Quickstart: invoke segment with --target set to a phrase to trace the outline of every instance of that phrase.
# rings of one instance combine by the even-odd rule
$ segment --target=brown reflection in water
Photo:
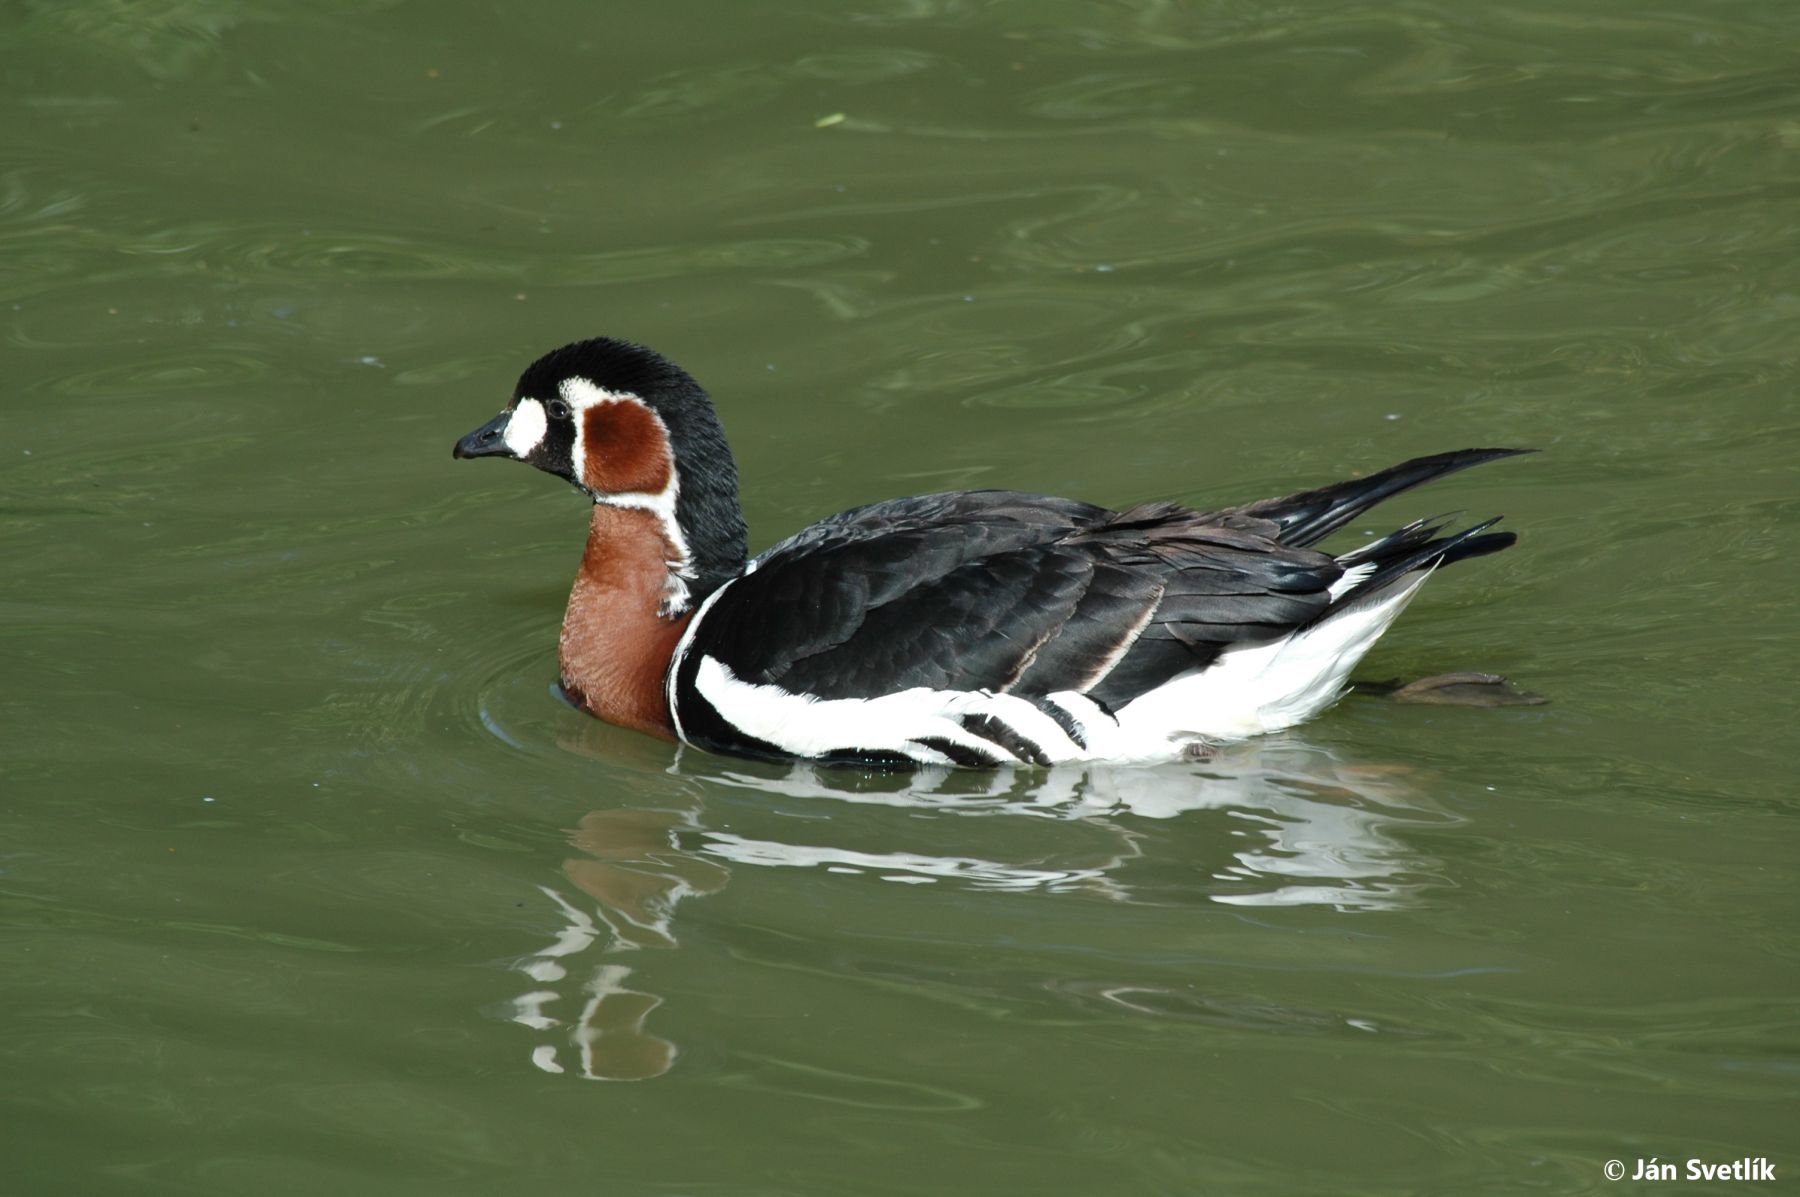
[[[600,951],[606,954],[646,948],[672,948],[678,945],[670,924],[674,909],[683,897],[718,892],[729,877],[729,869],[680,848],[677,833],[697,826],[691,813],[665,810],[625,809],[589,813],[571,834],[571,844],[587,855],[564,861],[564,873],[574,885],[596,901],[598,915],[612,933]],[[580,1012],[569,1023],[545,1012],[545,1007],[567,999],[555,986],[567,978],[566,958],[586,954],[603,936],[599,924],[552,889],[543,889],[567,921],[556,942],[519,965],[520,970],[547,987],[515,998],[513,1020],[537,1030],[567,1029],[578,1075],[588,1079],[643,1080],[666,1074],[677,1056],[677,1045],[646,1030],[645,1019],[663,999],[626,986],[632,970],[619,962],[597,964],[582,987]],[[534,1049],[533,1062],[547,1072],[567,1072],[558,1044],[546,1043]]]
[[[677,832],[683,828],[699,830],[692,813],[645,809],[595,811],[584,817],[570,839],[573,846],[587,854],[587,858],[566,860],[562,868],[571,881],[600,903],[600,913],[617,936],[616,947],[676,947],[669,923],[675,906],[683,897],[716,893],[730,876],[727,868],[678,847]]]

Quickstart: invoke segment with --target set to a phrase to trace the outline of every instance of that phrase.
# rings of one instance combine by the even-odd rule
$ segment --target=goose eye
[[[570,409],[567,403],[560,399],[553,399],[546,404],[548,413],[553,418],[559,420],[567,420],[570,415]]]

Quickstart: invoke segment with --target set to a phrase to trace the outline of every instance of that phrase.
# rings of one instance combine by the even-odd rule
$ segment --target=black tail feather
[[[1365,599],[1378,594],[1410,573],[1500,551],[1516,543],[1517,535],[1510,532],[1486,533],[1504,517],[1497,516],[1445,537],[1432,538],[1442,526],[1442,516],[1435,521],[1420,521],[1357,551],[1354,562],[1347,556],[1338,560],[1346,564],[1360,565],[1375,564],[1375,570],[1309,622],[1314,625]]]
[[[1509,531],[1489,534],[1464,540],[1445,552],[1438,564],[1443,565],[1491,554],[1510,547],[1517,543],[1517,534]]]
[[[1340,564],[1347,567],[1391,557],[1396,553],[1427,543],[1460,513],[1448,513],[1441,515],[1421,518],[1381,538],[1336,557]]]
[[[1234,509],[1235,513],[1273,521],[1280,526],[1279,540],[1285,544],[1305,547],[1317,542],[1382,501],[1408,489],[1462,469],[1498,459],[1534,452],[1529,449],[1488,448],[1459,450],[1413,459],[1372,475],[1276,499],[1268,499]],[[1421,521],[1378,543],[1390,548],[1394,537],[1416,533],[1427,521]],[[1361,550],[1366,555],[1373,546]]]

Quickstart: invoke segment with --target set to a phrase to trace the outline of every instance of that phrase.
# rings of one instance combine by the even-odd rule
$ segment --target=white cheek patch
[[[543,406],[537,399],[520,399],[505,429],[503,440],[508,449],[517,457],[522,459],[528,457],[542,441],[547,428],[547,417]]]

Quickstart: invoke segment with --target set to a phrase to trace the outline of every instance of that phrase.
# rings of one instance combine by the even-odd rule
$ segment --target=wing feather
[[[1103,703],[1118,704],[1186,670],[1210,663],[1230,643],[1276,637],[1320,613],[1341,570],[1327,555],[1278,544],[1276,523],[1229,513],[1207,515],[1171,504],[1149,504],[1120,513],[1066,500],[990,490],[929,496],[870,505],[814,525],[765,553],[709,610],[689,651],[718,657],[739,678],[821,698],[866,698],[912,688],[1011,691],[1032,699],[1067,689],[1088,692]]]

